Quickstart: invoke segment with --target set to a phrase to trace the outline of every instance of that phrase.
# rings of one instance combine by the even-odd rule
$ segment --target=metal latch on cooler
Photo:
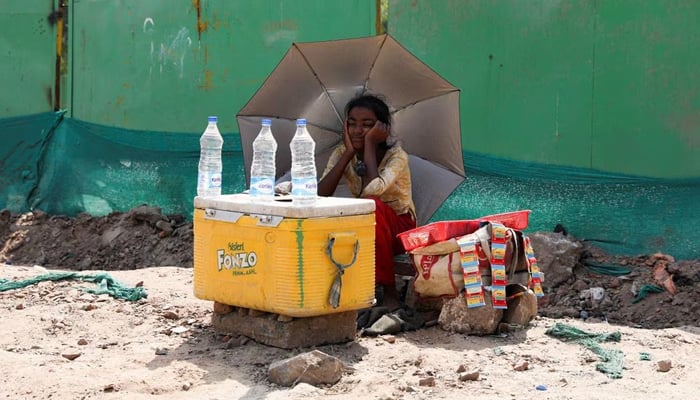
[[[240,217],[244,215],[243,213],[230,211],[218,210],[208,208],[204,210],[204,218],[210,220],[214,220],[226,222],[236,223]]]
[[[260,226],[265,226],[276,227],[282,222],[283,218],[283,217],[279,216],[265,215],[251,215],[254,217],[258,219],[258,221],[257,225]]]
[[[213,220],[225,222],[236,223],[242,216],[247,214],[239,212],[210,209],[208,208],[204,210],[204,219]],[[262,226],[277,227],[282,221],[284,217],[278,216],[255,214],[251,214],[251,217],[256,218],[258,221],[257,225]]]

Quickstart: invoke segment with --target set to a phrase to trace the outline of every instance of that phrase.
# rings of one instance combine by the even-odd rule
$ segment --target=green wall
[[[72,96],[70,100],[69,115],[80,120],[124,128],[159,131],[198,132],[204,129],[207,115],[219,115],[221,129],[228,132],[238,132],[235,116],[272,70],[293,42],[323,40],[371,35],[375,33],[375,0],[369,0],[173,0],[167,1],[119,0],[72,1]]]
[[[55,24],[50,22],[49,16],[52,12],[52,0],[0,0],[0,93],[0,118],[34,114],[53,110],[56,52],[56,39]]]
[[[700,3],[669,0],[644,1],[632,0],[551,0],[529,1],[507,0],[452,0],[448,1],[390,0],[388,31],[398,40],[462,90],[461,112],[464,150],[517,160],[555,165],[589,168],[607,172],[663,178],[687,178],[700,176],[700,74],[697,67],[700,63]]]

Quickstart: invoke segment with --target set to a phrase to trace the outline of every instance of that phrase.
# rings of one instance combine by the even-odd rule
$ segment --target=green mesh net
[[[639,290],[632,303],[637,303],[642,300],[646,298],[649,294],[656,293],[661,293],[665,291],[661,286],[645,284]]]
[[[99,284],[97,288],[83,288],[86,292],[98,295],[102,294],[106,294],[114,298],[119,298],[131,301],[137,301],[148,296],[144,287],[128,287],[116,280],[110,275],[106,273],[101,273],[92,275],[88,275],[71,272],[53,272],[18,281],[4,279],[0,279],[0,292],[22,288],[45,281],[77,280]]]
[[[0,207],[17,213],[39,208],[49,213],[73,216],[83,211],[97,216],[116,211],[125,211],[142,204],[157,206],[164,212],[192,216],[196,182],[200,132],[161,132],[130,130],[98,125],[63,117],[63,113],[45,113],[26,117],[0,119],[0,138],[6,145],[0,149]],[[532,210],[528,231],[550,231],[560,223],[576,238],[594,240],[609,253],[635,255],[660,251],[681,259],[700,259],[700,250],[694,236],[700,228],[700,215],[695,204],[700,195],[700,179],[666,180],[616,175],[577,168],[545,165],[501,159],[482,154],[464,152],[467,179],[445,202],[429,222],[472,218],[495,213],[526,209]],[[244,191],[246,185],[240,139],[237,133],[224,132],[223,194]]]
[[[602,342],[618,342],[622,339],[620,332],[606,333],[599,334],[587,332],[569,325],[561,323],[557,323],[546,331],[546,334],[564,341],[577,343],[599,356],[601,363],[596,364],[596,369],[610,377],[616,379],[622,378],[624,355],[622,351],[618,349],[605,349],[599,345]]]

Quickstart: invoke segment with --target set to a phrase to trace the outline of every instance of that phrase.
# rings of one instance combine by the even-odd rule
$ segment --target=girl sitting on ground
[[[393,266],[393,256],[406,252],[396,235],[416,227],[415,207],[412,198],[411,180],[408,155],[391,134],[391,116],[388,105],[377,96],[363,95],[353,99],[346,105],[343,138],[343,142],[332,153],[318,186],[318,194],[322,196],[332,196],[343,176],[347,181],[349,190],[354,197],[373,199],[376,205],[375,218],[375,279],[378,286],[377,298],[381,305],[393,308],[399,306],[399,297],[396,290]]]

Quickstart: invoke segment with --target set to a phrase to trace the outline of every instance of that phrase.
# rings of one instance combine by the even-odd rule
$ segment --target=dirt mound
[[[115,213],[102,217],[80,215],[74,218],[51,216],[39,211],[17,215],[4,211],[0,213],[0,262],[18,265],[40,265],[46,268],[76,270],[129,270],[159,266],[193,267],[193,224],[180,215],[163,215],[157,207],[140,206],[125,213]],[[660,328],[700,325],[700,260],[678,261],[667,255],[656,254],[627,257],[609,255],[589,243],[582,243],[585,248],[581,258],[586,260],[574,266],[572,277],[554,287],[545,286],[547,294],[539,303],[539,315],[555,318],[567,317],[606,321],[617,324],[648,328]],[[592,265],[612,266],[626,273],[619,276],[607,274]]]
[[[556,287],[548,289],[548,293],[539,303],[539,314],[553,318],[569,317],[586,319],[590,322],[597,320],[623,325],[653,329],[682,326],[700,326],[700,260],[675,261],[671,256],[658,253],[631,257],[609,255],[590,244],[584,243],[584,251],[579,262],[573,269],[573,277]]]
[[[19,265],[40,265],[47,268],[77,270],[126,270],[157,266],[170,266],[193,267],[193,235],[192,224],[181,215],[163,215],[157,207],[140,206],[126,213],[116,212],[103,217],[95,217],[85,214],[72,218],[61,216],[51,216],[39,211],[14,216],[5,210],[0,218],[0,262]]]

